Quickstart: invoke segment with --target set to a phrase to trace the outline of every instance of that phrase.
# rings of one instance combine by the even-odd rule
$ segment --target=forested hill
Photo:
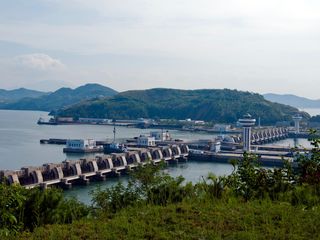
[[[5,109],[26,110],[35,110],[52,111],[77,103],[90,99],[116,95],[117,91],[107,87],[97,84],[87,84],[74,89],[68,88],[61,88],[56,91],[52,93],[35,98],[24,98],[12,103],[1,106],[0,107]]]
[[[66,109],[59,111],[59,116],[89,117],[119,119],[154,118],[167,119],[184,119],[189,118],[209,121],[235,123],[239,117],[248,112],[255,117],[261,117],[261,124],[272,124],[278,121],[291,120],[292,115],[298,112],[296,108],[272,102],[265,100],[263,96],[253,93],[227,89],[219,90],[214,89],[194,90],[186,90],[166,89],[156,88],[158,89],[127,91],[116,95],[112,97],[96,100],[91,100],[77,104]],[[308,118],[309,114],[303,114]]]

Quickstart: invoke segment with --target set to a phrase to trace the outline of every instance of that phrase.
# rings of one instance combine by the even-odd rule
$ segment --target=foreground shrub
[[[70,223],[89,214],[89,208],[83,204],[74,199],[64,199],[62,191],[57,189],[48,189],[43,191],[38,188],[27,190],[20,186],[16,185],[9,186],[3,183],[0,183],[0,196],[1,194],[0,203],[0,236],[5,236],[10,234],[14,234],[22,230],[32,230],[36,227],[47,224],[60,223]]]

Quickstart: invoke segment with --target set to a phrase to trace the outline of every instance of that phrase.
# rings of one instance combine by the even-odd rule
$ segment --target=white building
[[[160,132],[156,131],[154,132],[150,132],[150,136],[155,138],[156,141],[168,141],[172,140],[172,139],[169,132],[168,131],[164,132]]]
[[[214,131],[225,132],[230,131],[231,129],[231,125],[225,124],[215,124],[213,127]]]
[[[137,142],[138,145],[141,146],[149,147],[157,145],[155,143],[155,139],[154,137],[150,137],[142,135],[138,137]]]
[[[71,149],[92,149],[96,148],[96,142],[92,139],[68,139],[66,143],[66,148]]]

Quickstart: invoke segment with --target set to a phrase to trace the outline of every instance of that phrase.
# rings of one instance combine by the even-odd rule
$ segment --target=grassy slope
[[[319,208],[305,210],[302,206],[294,207],[287,203],[283,203],[271,202],[267,200],[259,201],[257,200],[246,203],[232,198],[228,200],[210,200],[206,202],[201,202],[195,201],[169,205],[165,207],[157,206],[139,206],[124,209],[111,218],[105,217],[94,220],[86,220],[78,221],[70,225],[54,225],[43,227],[36,229],[34,233],[24,233],[17,238],[22,239],[317,239],[320,234],[320,222],[316,220],[320,217],[320,212]]]

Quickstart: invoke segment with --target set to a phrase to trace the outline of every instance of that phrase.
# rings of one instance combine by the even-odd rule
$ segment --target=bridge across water
[[[280,128],[275,127],[273,128],[268,128],[254,129],[252,130],[251,139],[251,143],[254,144],[263,144],[277,141],[288,138],[289,136],[289,130],[286,128],[278,127]],[[242,135],[236,135],[238,136],[233,136],[234,141],[237,143],[241,143],[242,141]]]
[[[52,163],[37,167],[25,167],[17,171],[0,171],[0,179],[5,179],[10,184],[19,184],[27,188],[32,188],[37,187],[46,188],[53,185],[59,185],[65,188],[70,188],[74,184],[84,183],[85,184],[89,183],[91,179],[94,180],[105,180],[108,175],[118,175],[122,172],[135,168],[140,165],[146,164],[150,161],[151,163],[156,164],[162,161],[168,162],[173,161],[186,160],[189,154],[189,150],[188,146],[184,144],[174,145],[161,147],[147,148],[121,153],[99,156],[91,159],[67,160],[61,163],[56,164]]]

